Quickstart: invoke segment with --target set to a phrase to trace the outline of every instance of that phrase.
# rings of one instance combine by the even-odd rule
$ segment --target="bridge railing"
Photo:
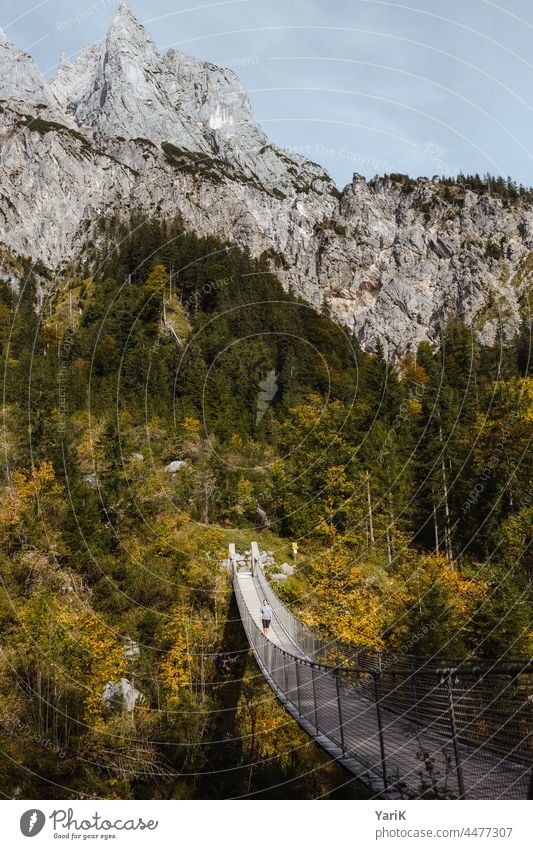
[[[239,581],[234,579],[234,587],[236,598],[244,628],[257,661],[265,676],[286,706],[312,736],[318,736],[330,743],[329,751],[336,757],[346,756],[349,748],[346,732],[346,721],[349,717],[343,715],[343,701],[346,697],[348,681],[343,678],[341,671],[318,662],[289,653],[264,636],[248,609],[240,588]],[[367,769],[367,773],[362,768],[360,777],[380,791],[387,787],[387,768],[384,753],[384,734],[379,722],[380,704],[375,702],[358,714],[357,720],[360,737],[367,740],[366,752],[363,744],[359,753],[359,760]],[[275,617],[282,616],[288,625],[290,619],[286,618],[275,594],[267,591],[265,596],[273,608]],[[361,675],[368,676],[367,672],[360,670]],[[268,586],[262,584],[262,589],[268,590]]]
[[[425,787],[425,793],[466,798],[497,798],[500,792],[508,798],[524,798],[527,768],[533,766],[532,749],[533,736],[532,719],[533,667],[530,661],[515,661],[512,666],[492,661],[459,660],[448,666],[429,658],[346,650],[343,654],[336,645],[332,654],[344,659],[342,664],[331,665],[332,646],[316,635],[282,603],[268,582],[260,566],[255,564],[254,575],[260,593],[273,608],[274,617],[306,657],[287,653],[264,636],[248,610],[236,579],[235,590],[244,626],[255,655],[269,681],[309,733],[326,738],[346,756],[353,754],[355,741],[358,761],[368,767],[368,775],[378,779],[383,787],[404,785],[406,752],[402,736],[406,728],[411,729],[410,756],[418,761],[415,783]],[[486,776],[486,756],[492,757],[491,763],[504,765],[508,760],[523,767],[516,772],[520,778],[513,791],[512,780],[503,768],[491,768],[491,775]],[[406,795],[413,795],[413,775],[406,783]],[[353,715],[354,696],[360,699],[357,716]]]
[[[358,670],[358,686],[369,698],[373,692],[372,673],[379,678],[383,707],[409,721],[445,734],[450,734],[450,710],[455,714],[454,732],[461,744],[482,746],[497,755],[504,756],[511,752],[514,759],[525,764],[533,763],[533,660],[519,659],[512,662],[486,659],[438,659],[399,653],[386,653],[352,648],[336,641],[326,643],[283,604],[269,584],[260,566],[254,574],[278,619],[292,638],[310,658],[331,665],[333,661],[343,668],[345,675],[350,669]],[[365,686],[361,683],[363,671],[371,673]]]
[[[261,566],[256,564],[254,575],[261,589],[261,593],[271,606],[277,620],[287,633],[301,648],[308,657],[322,663],[326,663],[328,654],[328,644],[315,633],[283,604],[268,582]]]

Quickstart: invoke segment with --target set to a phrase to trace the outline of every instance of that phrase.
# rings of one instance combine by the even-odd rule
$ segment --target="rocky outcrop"
[[[388,350],[404,350],[407,344],[426,338],[434,339],[443,323],[454,314],[474,326],[484,341],[492,341],[500,323],[512,334],[520,321],[520,309],[531,286],[533,209],[525,204],[505,207],[501,201],[467,191],[455,203],[444,200],[441,185],[422,179],[407,187],[390,179],[380,179],[369,184],[356,176],[342,194],[338,222],[345,231],[341,235],[328,231],[327,244],[322,254],[320,272],[323,292],[336,316],[348,324],[352,323],[361,341],[370,348],[377,337],[386,343]]]
[[[267,250],[282,282],[315,306],[328,305],[333,316],[355,330],[363,346],[372,350],[379,338],[392,356],[423,339],[435,339],[444,320],[453,313],[475,326],[482,338],[490,342],[501,319],[511,333],[519,321],[520,305],[530,284],[533,246],[533,212],[527,204],[505,207],[500,201],[468,192],[457,202],[446,201],[439,185],[423,179],[406,186],[387,178],[369,182],[358,176],[340,194],[322,167],[272,145],[253,117],[248,97],[234,73],[172,50],[160,54],[145,30],[123,3],[101,45],[87,47],[73,64],[63,57],[55,80],[46,82],[31,59],[0,34],[0,240],[9,253],[38,260],[54,271],[78,256],[97,235],[95,224],[100,217],[130,210],[167,218],[178,214],[200,235],[216,234],[248,248],[256,256]]]
[[[39,114],[51,119],[56,118],[65,119],[63,111],[52,90],[43,77],[33,59],[10,42],[4,32],[0,28],[0,102],[9,101],[13,107],[22,109],[29,108],[32,115]]]

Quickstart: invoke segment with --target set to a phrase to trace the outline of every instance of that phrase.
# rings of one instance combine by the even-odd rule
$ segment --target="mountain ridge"
[[[507,207],[498,199],[466,190],[460,201],[446,199],[436,183],[422,177],[406,185],[391,176],[369,181],[357,174],[341,193],[322,167],[272,144],[253,116],[248,96],[234,72],[170,49],[163,54],[124,2],[115,14],[103,43],[84,48],[74,63],[63,56],[54,80],[46,81],[31,58],[0,35],[0,211],[2,247],[16,254],[39,260],[55,272],[81,254],[96,233],[97,218],[137,210],[149,217],[171,218],[178,216],[201,236],[212,235],[235,242],[257,256],[268,251],[281,282],[317,308],[327,308],[335,319],[352,328],[365,349],[373,350],[378,339],[391,357],[427,338],[435,342],[446,319],[454,314],[475,327],[483,341],[492,342],[501,326],[509,336],[517,327],[530,289],[533,248],[533,212],[529,202]]]

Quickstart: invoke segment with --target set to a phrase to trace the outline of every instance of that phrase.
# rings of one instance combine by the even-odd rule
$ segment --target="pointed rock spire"
[[[121,50],[125,50],[130,45],[134,45],[142,48],[144,47],[155,51],[155,45],[150,35],[143,25],[130,9],[129,5],[125,2],[121,2],[112,20],[108,29],[106,40],[113,42],[118,45]]]

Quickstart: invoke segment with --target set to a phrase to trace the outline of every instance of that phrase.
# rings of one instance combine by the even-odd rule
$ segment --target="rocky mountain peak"
[[[16,47],[7,36],[4,31],[0,29],[0,100],[9,102],[15,108],[19,108],[24,104],[42,109],[47,109],[57,112],[59,105],[48,84],[30,55]]]
[[[254,118],[247,93],[234,72],[200,60],[175,49],[160,54],[148,33],[126,4],[122,4],[113,19],[103,43],[85,48],[74,63],[62,61],[51,87],[62,107],[81,127],[91,127],[102,139],[146,139],[163,145],[204,155],[228,166],[232,173],[260,186],[293,195],[295,184],[310,185],[315,181],[331,187],[331,182],[323,170],[300,157],[283,153],[272,145]]]
[[[132,48],[144,51],[156,52],[155,44],[148,32],[131,10],[127,3],[120,3],[120,4],[109,26],[106,38],[106,43],[110,46],[116,47],[120,53],[128,53]]]
[[[126,133],[132,137],[150,135],[143,131],[145,123],[143,113],[144,109],[159,108],[160,115],[163,111],[157,89],[156,76],[158,57],[155,45],[146,30],[126,5],[122,4],[114,16],[103,44],[86,47],[74,63],[60,63],[52,88],[63,105],[75,118],[79,124],[92,127],[108,137]]]
[[[228,137],[244,122],[255,126],[246,94],[234,74],[174,50],[161,55],[147,31],[125,3],[121,5],[111,22],[104,43],[84,49],[74,63],[61,62],[52,87],[59,100],[81,125],[91,126],[105,137],[145,138],[200,152],[212,152],[216,147],[213,132]],[[260,141],[266,140],[261,132]]]

